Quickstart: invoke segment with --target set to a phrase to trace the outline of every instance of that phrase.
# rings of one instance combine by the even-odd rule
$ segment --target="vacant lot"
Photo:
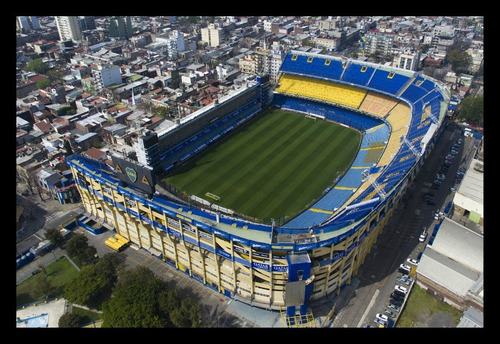
[[[397,327],[456,327],[460,320],[462,312],[448,304],[440,301],[428,293],[422,288],[416,285],[412,289],[410,296],[397,324]]]
[[[240,213],[263,220],[267,219],[294,216],[314,200],[320,197],[327,186],[331,185],[338,174],[348,169],[358,150],[361,137],[359,133],[351,129],[318,119],[312,119],[296,113],[272,109],[265,112],[261,116],[184,165],[171,172],[166,181],[179,189]],[[208,192],[221,198],[218,202],[204,195]]]

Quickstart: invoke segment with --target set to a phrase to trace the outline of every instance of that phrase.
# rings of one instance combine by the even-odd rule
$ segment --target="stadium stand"
[[[363,132],[362,145],[351,167],[331,190],[310,208],[326,212],[310,210],[304,212],[284,226],[288,227],[303,226],[309,218],[314,226],[339,204],[348,200],[363,201],[369,200],[375,195],[388,193],[396,182],[413,166],[421,151],[420,145],[431,124],[439,115],[440,104],[443,98],[433,82],[418,74],[392,70],[385,67],[333,59],[326,65],[327,57],[314,57],[296,52],[291,52],[286,57],[282,68],[274,103],[284,108],[301,112],[318,114],[324,118],[355,128]],[[358,109],[364,113],[363,117],[370,119],[378,118],[388,125],[378,123],[363,124],[352,110]],[[382,171],[363,181],[362,173],[373,166]],[[355,83],[358,87],[356,92],[343,82]],[[325,105],[315,105],[319,102],[340,107],[329,108]],[[356,197],[348,197],[345,191],[355,192]],[[331,70],[326,67],[330,65],[334,66]],[[373,183],[375,179],[381,181]],[[347,111],[344,106],[351,110]]]
[[[366,91],[359,88],[347,85],[333,83],[327,80],[317,79],[302,76],[283,74],[279,82],[280,86],[276,91],[305,97],[318,99],[357,109],[366,95]]]

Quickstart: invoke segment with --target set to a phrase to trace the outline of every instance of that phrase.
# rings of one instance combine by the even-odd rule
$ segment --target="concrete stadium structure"
[[[188,159],[243,123],[267,106],[275,106],[346,125],[363,132],[361,147],[352,165],[316,203],[283,225],[278,226],[255,223],[220,212],[180,203],[159,194],[142,191],[136,183],[128,183],[117,174],[115,168],[82,156],[74,155],[66,159],[73,173],[86,211],[114,227],[117,233],[136,245],[210,287],[239,301],[270,310],[283,310],[290,324],[310,321],[309,303],[338,293],[351,279],[365,259],[407,188],[427,157],[441,131],[450,96],[448,90],[435,81],[415,72],[324,55],[290,51],[282,64],[278,85],[271,94],[266,79],[259,79],[213,105],[198,111],[164,133],[148,133],[140,143],[142,162],[155,170],[168,170]],[[127,174],[138,177],[132,165],[127,167]]]

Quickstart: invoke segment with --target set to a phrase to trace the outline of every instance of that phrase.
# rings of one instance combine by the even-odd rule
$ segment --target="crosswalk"
[[[44,216],[45,222],[46,223],[52,222],[55,219],[57,219],[62,216],[68,213],[65,211],[56,211],[58,212],[50,213],[46,216]]]

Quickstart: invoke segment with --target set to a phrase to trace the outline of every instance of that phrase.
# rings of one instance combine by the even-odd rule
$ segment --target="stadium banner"
[[[139,163],[127,158],[122,158],[118,156],[114,154],[112,156],[112,162],[118,177],[123,182],[131,185],[149,194],[154,194],[154,184],[155,186],[154,174],[152,173],[152,169]]]

